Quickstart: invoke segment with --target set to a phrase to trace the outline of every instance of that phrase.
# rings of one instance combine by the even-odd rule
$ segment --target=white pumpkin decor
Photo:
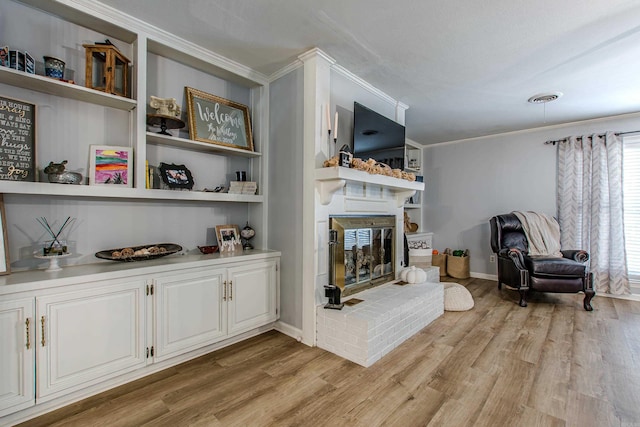
[[[406,283],[413,284],[425,282],[427,278],[427,273],[422,269],[414,267],[416,266],[411,266],[409,270],[406,274]]]
[[[407,282],[407,278],[406,277],[409,271],[411,271],[411,267],[406,267],[401,270],[400,271],[399,277],[401,281],[406,282]]]

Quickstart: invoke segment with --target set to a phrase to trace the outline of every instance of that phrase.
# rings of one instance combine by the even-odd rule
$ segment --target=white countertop
[[[46,272],[42,269],[17,272],[0,277],[0,296],[10,294],[79,283],[167,272],[184,269],[222,265],[226,266],[230,263],[239,263],[281,256],[279,251],[257,249],[234,254],[235,253],[223,254],[217,253],[205,255],[199,254],[176,254],[151,260],[131,262],[99,261],[93,264],[87,264],[63,267],[61,271],[51,272]]]

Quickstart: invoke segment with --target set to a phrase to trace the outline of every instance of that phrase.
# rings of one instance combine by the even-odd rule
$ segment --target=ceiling
[[[269,75],[292,63],[298,55],[314,47],[320,48],[348,70],[409,107],[406,113],[407,137],[419,143],[429,144],[640,111],[640,0],[487,0],[483,1],[411,0],[101,0],[106,4],[263,73]],[[557,91],[565,94],[555,102],[531,105],[526,99],[536,94]]]

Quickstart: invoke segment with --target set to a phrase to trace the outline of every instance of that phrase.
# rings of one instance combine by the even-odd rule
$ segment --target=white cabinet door
[[[263,262],[249,263],[240,267],[233,267],[228,269],[228,298],[229,320],[229,335],[245,331],[264,325],[277,319],[277,261],[265,261]]]
[[[0,416],[26,408],[35,404],[34,382],[35,360],[35,340],[33,316],[34,308],[34,298],[27,298],[0,303]]]
[[[155,316],[154,361],[160,361],[202,347],[222,339],[226,336],[226,306],[223,302],[224,292],[225,269],[205,268],[187,273],[163,276],[154,280]]]
[[[37,347],[37,401],[46,401],[144,366],[146,362],[145,339],[145,280],[132,278],[127,281],[110,281],[98,282],[90,289],[46,296],[36,297],[38,338]]]

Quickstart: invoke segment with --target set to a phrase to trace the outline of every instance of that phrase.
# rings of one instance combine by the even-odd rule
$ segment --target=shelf
[[[163,145],[203,152],[211,152],[250,158],[258,157],[262,155],[261,153],[230,147],[201,142],[188,139],[165,135],[152,132],[147,132],[146,135],[148,144]]]
[[[341,167],[329,167],[325,168],[316,169],[316,186],[320,194],[321,204],[326,205],[330,203],[334,193],[346,185],[347,182],[358,182],[371,185],[381,186],[395,192],[398,207],[402,207],[405,200],[414,195],[416,191],[420,191],[424,190],[424,182],[411,181],[380,175],[372,174],[362,171],[354,169]]]
[[[417,175],[421,175],[421,170],[418,168],[412,168],[406,167],[405,166],[404,171],[407,172],[413,173]]]
[[[100,186],[55,184],[39,182],[22,182],[0,181],[0,193],[13,194],[59,196],[99,198],[126,199],[167,200],[218,202],[237,202],[260,203],[264,202],[264,195],[247,195],[193,191],[142,189],[104,185]]]
[[[404,204],[404,208],[407,209],[417,209],[421,208],[421,205],[419,204]]]
[[[137,105],[137,101],[127,98],[98,91],[74,84],[64,82],[34,74],[30,74],[5,67],[0,67],[0,83],[1,83],[75,100],[81,101],[127,111],[133,110]]]

